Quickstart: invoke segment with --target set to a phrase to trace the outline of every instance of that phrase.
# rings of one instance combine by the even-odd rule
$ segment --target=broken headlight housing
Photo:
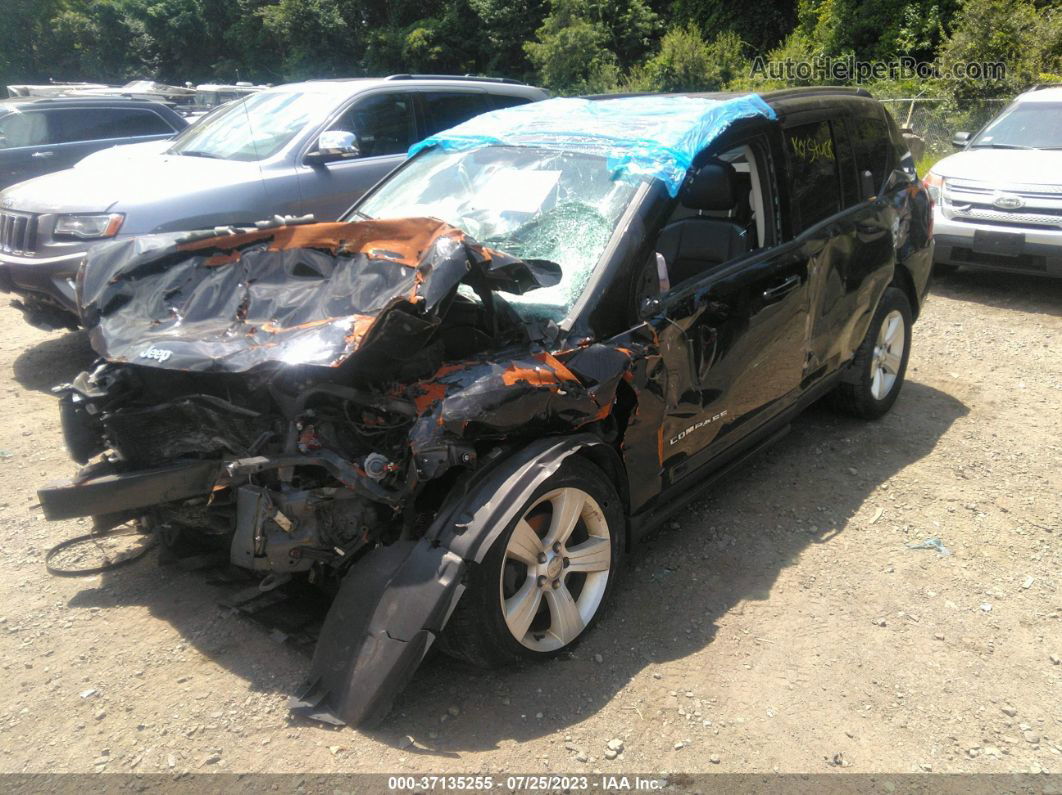
[[[114,237],[118,232],[124,220],[124,214],[116,213],[109,214],[80,214],[60,215],[56,220],[53,234],[71,236],[86,239],[107,238]]]

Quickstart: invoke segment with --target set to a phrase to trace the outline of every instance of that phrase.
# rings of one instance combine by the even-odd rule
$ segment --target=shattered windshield
[[[504,297],[522,317],[560,321],[568,313],[585,286],[639,184],[635,181],[614,181],[603,156],[521,147],[488,146],[464,151],[427,150],[356,207],[359,215],[383,219],[421,216],[438,218],[460,229],[481,243],[525,260],[540,259],[560,264],[563,278],[557,285]]]

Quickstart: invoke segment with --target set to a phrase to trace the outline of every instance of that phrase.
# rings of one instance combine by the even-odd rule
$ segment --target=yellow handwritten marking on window
[[[813,163],[821,159],[835,159],[831,137],[822,140],[812,137],[795,138],[789,138],[790,145],[793,153],[797,158]]]

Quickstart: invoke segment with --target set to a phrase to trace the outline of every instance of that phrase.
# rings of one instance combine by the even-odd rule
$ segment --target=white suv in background
[[[975,135],[965,132],[956,133],[952,143],[964,150],[937,162],[923,180],[935,202],[934,215],[935,262],[938,270],[959,266],[1062,277],[1062,86],[1033,88],[1019,97]]]

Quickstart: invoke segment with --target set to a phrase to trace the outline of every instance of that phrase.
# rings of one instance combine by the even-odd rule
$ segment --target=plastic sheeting
[[[459,150],[491,145],[520,146],[599,154],[605,157],[615,179],[638,181],[646,177],[661,179],[671,196],[676,196],[694,157],[738,119],[760,116],[774,121],[776,115],[771,107],[755,93],[723,100],[681,96],[645,96],[598,100],[559,98],[486,113],[414,144],[408,152],[411,157],[426,147],[438,146],[446,150]]]

